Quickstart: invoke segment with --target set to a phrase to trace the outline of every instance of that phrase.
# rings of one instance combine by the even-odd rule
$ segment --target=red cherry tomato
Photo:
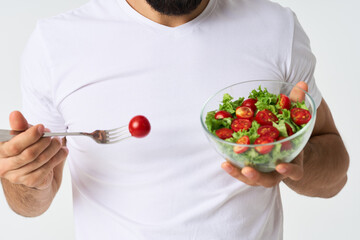
[[[139,115],[134,117],[133,117],[129,123],[129,130],[132,136],[139,138],[140,138],[144,137],[148,135],[151,129],[151,126],[147,118],[141,115]]]
[[[235,132],[237,132],[241,130],[247,130],[251,127],[252,123],[250,120],[246,119],[236,119],[232,122],[231,127]]]
[[[243,106],[241,106],[236,108],[236,114],[237,118],[248,119],[249,119],[249,120],[253,118],[254,114],[253,110],[249,107]]]
[[[222,119],[232,117],[232,116],[229,112],[225,111],[218,111],[215,115],[215,119]]]
[[[309,122],[311,118],[311,115],[309,111],[301,108],[295,108],[291,109],[291,117],[294,123],[298,125],[300,125],[305,124]]]
[[[241,106],[251,107],[250,108],[254,111],[252,112],[256,112],[257,108],[255,104],[257,101],[258,100],[254,99],[248,98],[250,99],[247,99],[243,102]]]
[[[274,139],[276,139],[278,138],[280,133],[277,128],[272,126],[266,125],[259,127],[258,131],[256,132],[261,136],[266,136],[270,137]]]
[[[235,132],[231,129],[226,128],[223,128],[216,130],[216,132],[215,132],[217,136],[221,139],[226,140],[224,139],[230,138],[232,137],[232,133]]]
[[[247,137],[246,135],[238,139],[236,143],[239,144],[248,145],[250,144],[250,140],[248,136]],[[234,146],[233,149],[234,152],[238,154],[242,153],[248,150],[248,147],[244,146]]]
[[[259,111],[256,115],[255,120],[261,125],[272,125],[272,122],[277,122],[278,120],[278,119],[270,110],[266,109]]]
[[[279,104],[282,109],[285,109],[290,110],[291,106],[291,102],[289,98],[285,95],[284,94],[280,94],[280,100]]]
[[[292,128],[290,126],[290,124],[289,126],[286,122],[285,124],[288,136],[290,136],[294,134]]]
[[[268,145],[264,146],[259,146],[255,147],[255,149],[258,153],[262,154],[266,154],[270,152],[274,146],[275,145]],[[254,144],[265,144],[274,142],[274,139],[270,137],[266,136],[262,136],[264,137],[260,137],[255,140]]]
[[[286,141],[281,143],[282,145],[281,150],[290,150],[292,149],[292,145],[290,141]],[[285,139],[285,137],[281,136],[277,139],[280,140]]]

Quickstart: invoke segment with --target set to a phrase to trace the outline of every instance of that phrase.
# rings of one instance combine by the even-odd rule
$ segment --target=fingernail
[[[278,172],[282,174],[286,173],[287,171],[287,169],[285,167],[281,166],[280,165],[277,169]]]
[[[39,133],[42,134],[43,134],[44,130],[44,126],[43,125],[39,125],[38,130]]]
[[[248,179],[254,178],[255,175],[254,174],[252,171],[244,171],[243,174],[244,175],[248,178],[250,178]]]
[[[227,173],[231,173],[233,169],[233,167],[229,164],[223,164],[222,167]]]

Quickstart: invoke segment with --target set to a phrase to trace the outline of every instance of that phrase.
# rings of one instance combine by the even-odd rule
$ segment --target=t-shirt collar
[[[176,27],[169,27],[155,22],[147,18],[139,13],[129,5],[129,3],[125,0],[116,0],[119,4],[121,9],[126,12],[129,16],[133,18],[134,20],[147,25],[155,29],[160,31],[177,32],[184,32],[192,29],[193,28],[203,20],[210,15],[215,8],[217,1],[218,0],[210,0],[208,4],[202,13],[198,16],[192,20],[186,23]]]

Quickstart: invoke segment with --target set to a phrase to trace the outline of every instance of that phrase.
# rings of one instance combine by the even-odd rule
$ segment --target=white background
[[[317,83],[332,111],[336,123],[350,154],[351,163],[348,175],[349,179],[347,184],[340,194],[331,199],[322,199],[303,197],[293,192],[282,184],[282,193],[284,209],[284,240],[337,240],[360,239],[360,178],[359,174],[360,166],[358,158],[360,154],[360,131],[359,84],[360,68],[359,64],[360,52],[360,32],[359,28],[360,18],[358,11],[360,5],[357,0],[278,0],[282,5],[290,7],[297,15],[300,21],[311,40],[313,51],[317,57],[318,62],[315,75]],[[0,128],[9,128],[8,116],[11,111],[21,108],[21,97],[19,89],[19,58],[26,42],[35,25],[37,19],[51,16],[72,8],[77,7],[88,1],[85,0],[0,0],[0,121]],[[23,218],[13,213],[7,205],[4,195],[0,192],[0,240],[6,240],[34,239],[41,240],[74,240],[74,231],[72,215],[71,181],[68,169],[66,168],[62,187],[51,207],[45,214],[37,218]]]

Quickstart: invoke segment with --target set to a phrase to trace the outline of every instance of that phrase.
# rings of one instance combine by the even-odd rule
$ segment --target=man
[[[76,239],[282,239],[282,211],[278,183],[282,181],[295,191],[304,195],[328,198],[337,194],[347,181],[348,156],[325,101],[321,97],[313,78],[315,59],[311,52],[308,39],[292,12],[266,0],[176,0],[170,1],[142,0],[95,0],[77,9],[39,22],[23,55],[22,84],[25,119],[19,111],[10,114],[10,123],[13,130],[27,130],[8,142],[0,144],[0,173],[5,194],[12,209],[23,216],[38,216],[47,210],[60,186],[65,157],[69,154],[68,162],[72,176]],[[215,162],[219,157],[209,146],[200,129],[198,116],[202,105],[208,97],[220,89],[237,82],[257,79],[275,79],[297,84],[312,95],[318,108],[316,124],[311,138],[304,150],[292,163],[278,165],[273,173],[260,173],[249,167],[239,169],[226,162],[221,165],[232,177],[228,176]],[[113,145],[98,145],[88,138],[68,138],[65,147],[59,139],[40,138],[45,130],[43,124],[52,131],[89,131],[114,128],[128,122],[131,117],[140,113],[148,117],[152,125],[152,133],[143,140],[132,139]]]

